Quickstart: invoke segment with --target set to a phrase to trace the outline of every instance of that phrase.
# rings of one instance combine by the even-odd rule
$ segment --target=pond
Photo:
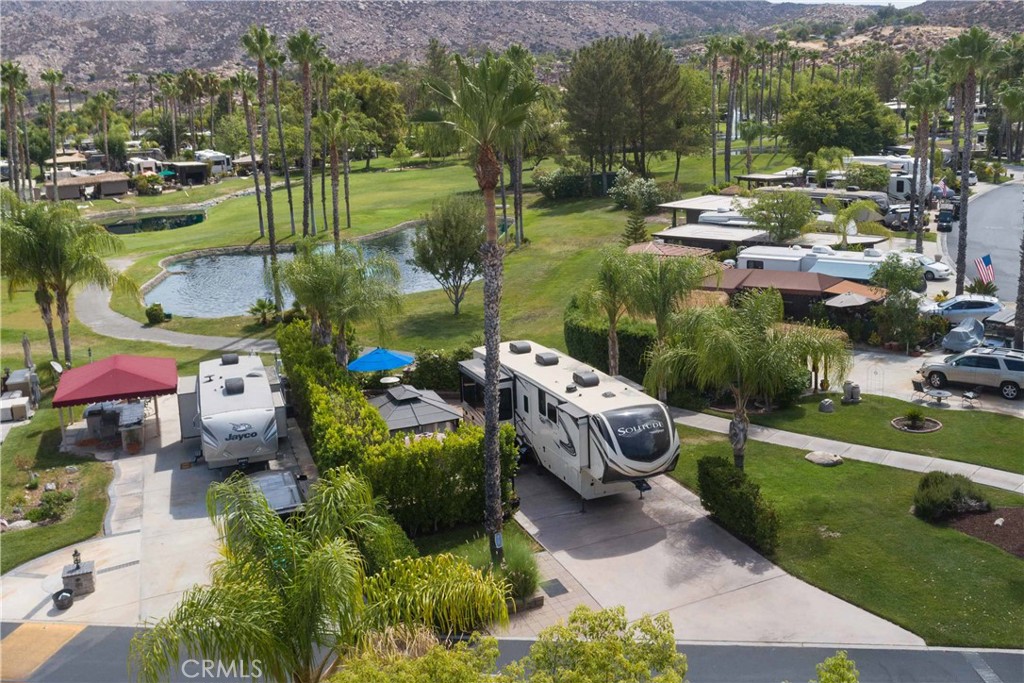
[[[165,311],[175,316],[211,318],[246,315],[251,305],[259,298],[271,298],[271,293],[266,284],[265,274],[269,269],[269,254],[228,254],[213,256],[204,256],[177,262],[168,266],[167,270],[172,274],[145,295],[145,304],[161,303]],[[412,242],[415,235],[415,226],[360,242],[368,259],[382,252],[389,255],[397,261],[401,274],[400,288],[403,294],[438,289],[439,285],[432,275],[407,262],[412,256]],[[287,289],[284,294],[284,303],[287,308],[294,302]],[[294,258],[293,253],[281,253],[278,259],[285,261]],[[333,249],[333,245],[327,243],[323,249]]]
[[[132,216],[121,219],[116,219],[110,223],[105,222],[104,226],[108,232],[121,235],[141,232],[158,231],[173,229],[195,225],[204,221],[206,217],[203,212],[197,213],[173,214],[164,214],[144,216]]]

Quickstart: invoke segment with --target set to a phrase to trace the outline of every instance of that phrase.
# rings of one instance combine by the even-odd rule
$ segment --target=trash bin
[[[73,590],[64,588],[53,594],[52,598],[55,608],[59,610],[65,610],[71,607],[73,603]]]

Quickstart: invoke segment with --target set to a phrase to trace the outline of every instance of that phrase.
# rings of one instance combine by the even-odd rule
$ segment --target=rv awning
[[[121,399],[139,398],[175,394],[177,390],[177,374],[176,363],[173,358],[159,358],[124,355],[115,355],[81,367],[68,370],[63,373],[52,403],[54,407],[65,407]]]
[[[866,263],[860,262],[825,261],[818,260],[807,272],[837,277],[841,279],[854,280],[869,280],[874,270],[869,270]]]
[[[459,367],[461,372],[482,385],[485,381],[485,372],[483,359],[477,358],[473,358],[459,362]],[[503,368],[499,368],[499,382],[505,380],[511,380],[511,375]]]

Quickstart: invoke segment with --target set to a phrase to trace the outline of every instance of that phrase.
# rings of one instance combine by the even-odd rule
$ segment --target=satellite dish
[[[62,374],[64,368],[56,361],[50,361],[50,366],[53,370],[56,375],[59,376]]]

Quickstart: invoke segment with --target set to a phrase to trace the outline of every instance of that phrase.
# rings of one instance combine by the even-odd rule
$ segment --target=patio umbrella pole
[[[155,412],[156,422],[156,435],[159,436],[160,434],[160,428],[159,405],[159,397],[154,397]]]

